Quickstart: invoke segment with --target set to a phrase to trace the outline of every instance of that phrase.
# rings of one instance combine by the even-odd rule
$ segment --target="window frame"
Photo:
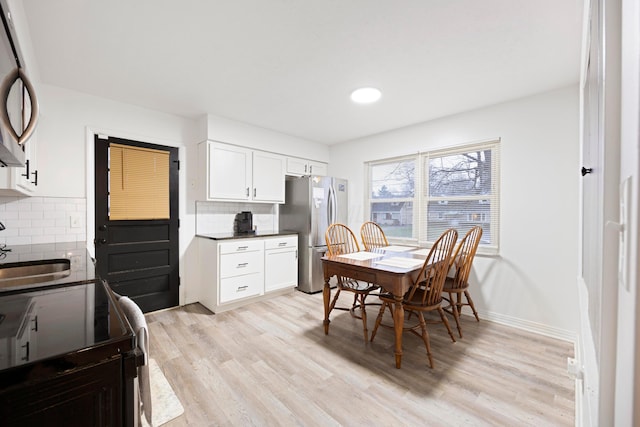
[[[396,202],[400,199],[375,199],[371,196],[373,191],[372,184],[372,166],[412,159],[415,163],[413,206],[413,225],[411,238],[400,238],[387,235],[389,242],[395,244],[417,245],[423,247],[432,247],[433,241],[428,241],[428,207],[429,201],[469,200],[491,200],[491,205],[489,225],[491,232],[491,243],[480,243],[476,254],[489,255],[498,255],[500,250],[500,158],[501,138],[494,138],[488,140],[463,144],[421,152],[409,155],[373,160],[365,162],[365,218],[370,219],[372,214],[372,204],[383,202]],[[429,195],[429,160],[435,157],[444,157],[462,153],[483,150],[491,150],[491,195],[466,195],[446,197]]]
[[[419,153],[415,154],[388,158],[365,162],[366,179],[365,212],[366,218],[371,218],[372,214],[371,203],[392,203],[404,201],[405,202],[409,201],[413,204],[412,211],[412,237],[406,238],[391,236],[387,235],[387,239],[391,242],[399,244],[414,245],[418,245],[418,238],[416,235],[415,225],[418,218],[416,212],[416,208],[418,201],[418,194],[419,188],[414,184],[414,194],[412,198],[374,198],[371,196],[373,192],[372,183],[372,167],[392,163],[401,162],[409,160],[414,160],[415,168],[414,180],[418,181],[420,174]]]

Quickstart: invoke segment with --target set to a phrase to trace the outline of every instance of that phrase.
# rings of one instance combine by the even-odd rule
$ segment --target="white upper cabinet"
[[[10,196],[19,195],[24,195],[31,196],[35,191],[38,180],[38,173],[36,163],[36,134],[34,134],[24,146],[26,162],[25,167],[16,166],[0,168],[0,195]]]
[[[200,168],[201,183],[206,183],[206,190],[204,195],[206,200],[266,202],[271,203],[284,203],[285,193],[285,176],[286,158],[280,155],[217,142],[208,141],[199,144],[199,158],[207,163]]]
[[[287,167],[286,171],[287,175],[297,176],[310,175],[316,175],[327,176],[327,165],[326,163],[305,159],[293,157],[287,157]]]
[[[208,199],[245,200],[250,200],[252,154],[250,150],[240,147],[223,144],[209,143],[208,160]]]
[[[253,186],[252,201],[260,201],[280,203],[284,203],[285,199],[285,170],[286,158],[280,155],[266,152],[257,151],[253,151],[253,174],[252,178]]]

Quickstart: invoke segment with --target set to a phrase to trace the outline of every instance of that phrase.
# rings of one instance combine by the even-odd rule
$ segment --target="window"
[[[482,226],[483,234],[479,249],[480,253],[498,253],[499,209],[499,140],[491,142],[421,153],[403,158],[369,162],[369,218],[381,224],[387,235],[392,241],[412,243],[427,246],[435,241],[448,228],[456,228],[461,237],[474,225]],[[414,205],[419,208],[414,212]]]
[[[388,237],[402,239],[414,239],[413,212],[415,193],[416,158],[412,157],[372,163],[369,166],[369,177],[370,189],[369,198],[370,218],[381,226]]]

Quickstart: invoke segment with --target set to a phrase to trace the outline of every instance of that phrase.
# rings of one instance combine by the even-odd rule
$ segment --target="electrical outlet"
[[[80,228],[82,225],[82,216],[80,212],[75,212],[70,214],[70,227],[73,228]]]

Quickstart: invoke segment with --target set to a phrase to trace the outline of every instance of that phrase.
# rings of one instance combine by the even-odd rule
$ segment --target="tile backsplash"
[[[0,196],[0,221],[6,228],[0,232],[0,244],[6,244],[7,246],[31,244],[86,241],[86,198],[26,197]]]
[[[253,224],[258,232],[270,232],[278,230],[278,204],[227,202],[196,201],[196,234],[209,234],[232,233],[236,214],[243,211],[252,211]]]

